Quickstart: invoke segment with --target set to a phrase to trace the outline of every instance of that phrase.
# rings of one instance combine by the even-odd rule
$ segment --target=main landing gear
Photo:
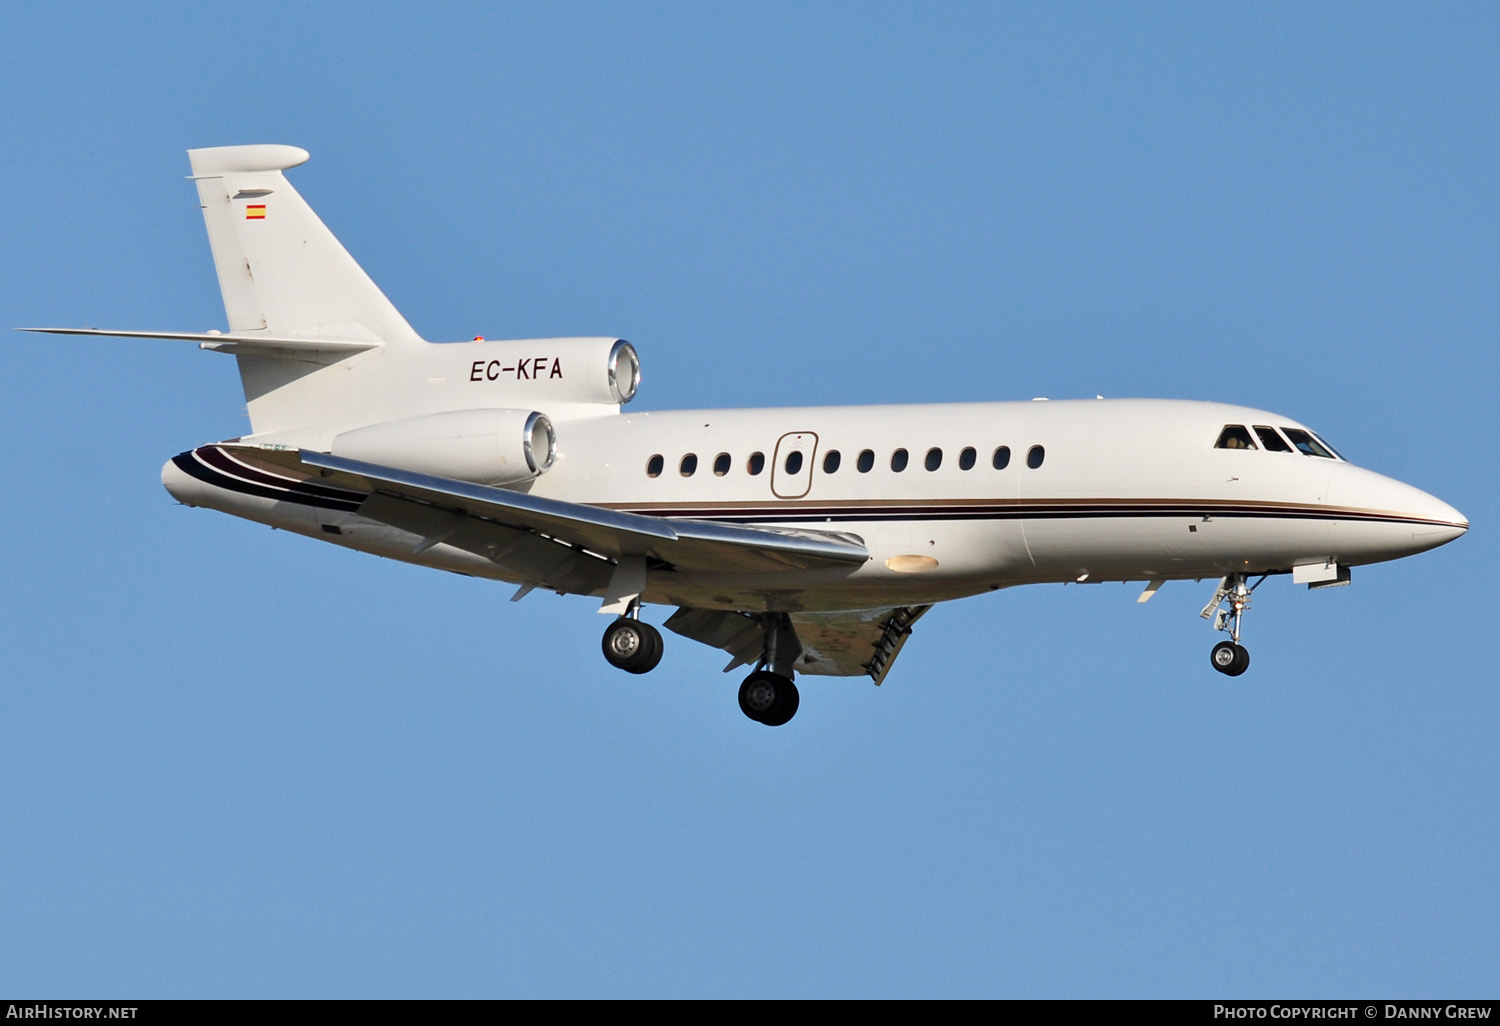
[[[789,619],[785,614],[767,613],[759,617],[762,634],[762,655],[754,671],[741,684],[738,695],[741,710],[752,720],[768,726],[782,726],[795,715],[800,703],[800,696],[793,679],[792,665],[801,648]]]
[[[1249,652],[1239,643],[1243,616],[1250,604],[1252,591],[1267,578],[1264,574],[1253,584],[1247,585],[1247,574],[1229,574],[1221,580],[1213,598],[1203,610],[1201,616],[1206,619],[1213,618],[1215,630],[1229,632],[1231,640],[1219,642],[1211,651],[1211,665],[1220,672],[1230,676],[1239,676],[1247,670],[1250,662]]]
[[[602,641],[602,650],[607,661],[617,668],[636,674],[644,674],[655,668],[662,657],[664,646],[660,633],[651,625],[633,617],[627,616],[613,621],[605,630]]]
[[[749,675],[740,686],[738,696],[740,708],[751,720],[770,726],[782,726],[795,715],[800,703],[799,693],[793,680],[760,668]]]
[[[750,720],[770,726],[782,726],[795,715],[800,704],[800,695],[792,677],[792,662],[801,650],[790,621],[784,614],[762,614],[758,617],[763,637],[762,655],[754,670],[739,687],[738,698],[740,708]],[[659,664],[663,651],[663,640],[657,629],[639,619],[639,603],[633,603],[626,614],[615,620],[604,631],[601,648],[606,659],[614,667],[636,674],[647,673]]]

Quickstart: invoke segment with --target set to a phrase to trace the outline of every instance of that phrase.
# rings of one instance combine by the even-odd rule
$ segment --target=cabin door
[[[771,488],[774,495],[784,499],[795,499],[805,497],[811,489],[818,438],[812,432],[794,432],[785,434],[778,440],[772,461]]]

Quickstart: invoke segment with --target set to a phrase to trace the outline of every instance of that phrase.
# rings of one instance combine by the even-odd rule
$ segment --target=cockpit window
[[[1312,434],[1313,439],[1319,443],[1339,460],[1348,462],[1347,458],[1340,452],[1315,433]]]
[[[1302,429],[1283,426],[1282,430],[1297,450],[1307,455],[1333,459],[1337,458],[1333,452],[1308,431]]]
[[[1273,427],[1261,425],[1255,425],[1254,430],[1265,450],[1273,452],[1292,452],[1292,448],[1287,443],[1276,431]]]
[[[1248,430],[1243,425],[1226,425],[1215,444],[1215,448],[1228,449],[1253,449],[1257,448]]]

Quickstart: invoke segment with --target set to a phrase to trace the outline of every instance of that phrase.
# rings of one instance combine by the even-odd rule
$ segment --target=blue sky
[[[1206,584],[1169,584],[1145,607],[1120,585],[1018,589],[934,609],[883,686],[810,677],[794,723],[771,731],[742,717],[720,653],[672,636],[659,670],[629,679],[603,664],[594,602],[536,594],[512,606],[508,589],[370,558],[171,502],[157,476],[168,456],[246,428],[233,360],[173,343],[11,335],[1,357],[10,488],[0,625],[0,993],[33,996],[1424,996],[1493,994],[1500,979],[1500,814],[1493,606],[1496,417],[1500,14],[1493,5],[199,4],[6,6],[0,16],[4,204],[0,326],[223,327],[223,313],[184,152],[188,147],[281,141],[313,152],[292,180],[417,329],[431,339],[617,333],[643,354],[642,408],[1144,395],[1246,402],[1310,422],[1353,460],[1433,492],[1471,517],[1470,535],[1434,553],[1355,572],[1354,587],[1313,593],[1276,579],[1257,592],[1246,635],[1255,665],[1236,681],[1209,669]]]

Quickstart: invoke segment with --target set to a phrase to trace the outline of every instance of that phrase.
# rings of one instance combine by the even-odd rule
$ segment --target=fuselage
[[[880,685],[918,620],[937,602],[1027,583],[1144,581],[1143,601],[1165,580],[1210,578],[1219,582],[1204,614],[1230,636],[1211,650],[1213,669],[1237,677],[1250,665],[1240,634],[1254,575],[1284,573],[1312,586],[1348,583],[1351,567],[1410,555],[1459,537],[1469,525],[1460,512],[1421,490],[1352,465],[1301,423],[1263,410],[1198,401],[1110,400],[626,412],[641,383],[641,362],[631,343],[612,335],[431,343],[416,333],[282,174],[310,156],[296,146],[248,145],[188,151],[228,322],[228,332],[147,331],[143,337],[190,341],[237,359],[251,434],[178,454],[163,467],[162,482],[177,499],[390,559],[519,584],[515,599],[539,588],[600,598],[599,611],[614,617],[600,641],[604,659],[622,672],[648,673],[663,656],[662,634],[640,616],[643,603],[676,606],[662,626],[753,667],[737,693],[742,712],[763,725],[784,725],[799,708],[794,675],[863,676]],[[62,334],[132,336],[126,329],[47,329]]]
[[[1319,562],[1347,567],[1393,559],[1444,544],[1468,529],[1463,514],[1421,490],[1353,465],[1314,441],[1299,449],[1303,424],[1267,411],[1207,402],[1102,399],[961,404],[655,411],[569,419],[558,424],[556,464],[522,488],[536,495],[656,516],[844,532],[862,538],[872,557],[861,567],[758,574],[693,573],[653,567],[644,601],[700,608],[783,610],[837,610],[931,603],[1024,583],[1215,578],[1230,573],[1276,573]],[[415,552],[422,539],[351,512],[250,492],[231,477],[193,476],[168,462],[163,481],[176,498],[362,550],[470,575],[517,580],[489,559],[441,543]],[[1241,428],[1251,444],[1235,447],[1232,427]]]

